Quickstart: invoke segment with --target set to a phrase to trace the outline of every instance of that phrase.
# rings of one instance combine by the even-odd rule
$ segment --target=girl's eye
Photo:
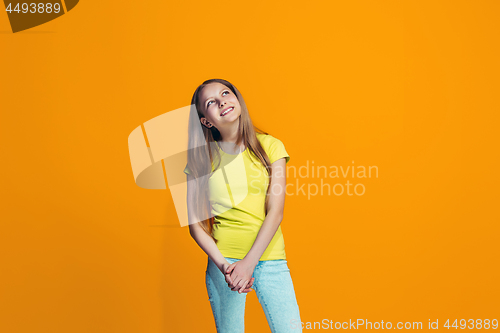
[[[207,103],[207,107],[211,105],[210,104],[214,101],[210,101]],[[227,91],[225,91],[222,93],[223,97],[225,93],[228,93],[229,95],[229,91],[225,90]]]

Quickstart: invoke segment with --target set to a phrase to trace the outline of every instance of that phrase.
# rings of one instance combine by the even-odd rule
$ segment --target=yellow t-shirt
[[[221,154],[221,166],[209,177],[209,197],[215,222],[214,227],[214,238],[218,240],[217,246],[224,257],[243,259],[251,248],[265,219],[265,200],[267,188],[269,182],[265,168],[255,156],[250,157],[249,149],[245,149],[242,153],[235,155],[226,153],[217,146]],[[257,137],[272,163],[281,158],[285,158],[287,164],[290,158],[282,142],[278,139],[270,135],[256,133]],[[284,240],[280,225],[278,229],[260,260],[267,260],[286,259]],[[190,169],[186,166],[184,173],[190,173]]]

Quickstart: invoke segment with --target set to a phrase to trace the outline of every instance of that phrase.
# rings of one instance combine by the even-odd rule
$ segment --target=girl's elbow
[[[189,224],[189,232],[191,236],[191,237],[195,238],[198,234],[198,233],[201,229],[199,223],[192,223],[194,224]]]
[[[196,229],[195,225],[191,224],[189,226],[189,232],[191,237],[194,238],[195,238],[196,233]]]
[[[281,222],[283,219],[283,211],[275,211],[274,213],[273,211],[275,218],[275,220],[279,222]]]

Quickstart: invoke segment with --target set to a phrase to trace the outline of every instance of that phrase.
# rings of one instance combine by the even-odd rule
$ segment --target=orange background
[[[196,86],[208,78],[224,78],[235,84],[243,94],[255,124],[283,141],[291,159],[288,166],[314,165],[377,165],[380,177],[363,180],[367,190],[364,196],[288,196],[282,225],[288,259],[303,322],[323,320],[422,321],[426,330],[428,320],[499,318],[499,215],[498,211],[499,161],[499,1],[418,1],[292,2],[288,1],[110,2],[85,0],[63,17],[24,32],[11,34],[6,12],[0,13],[2,181],[1,283],[0,332],[216,332],[205,286],[206,256],[189,235],[188,229],[179,227],[169,190],[145,190],[134,184],[126,137],[135,127],[156,116],[189,104]],[[270,332],[254,292],[247,298],[246,327],[248,332]]]

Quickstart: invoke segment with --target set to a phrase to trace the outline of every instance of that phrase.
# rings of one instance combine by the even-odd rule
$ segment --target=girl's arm
[[[217,266],[222,273],[223,272],[224,264],[229,265],[228,261],[225,259],[216,245],[213,239],[200,227],[198,223],[193,224],[189,226],[191,236],[202,249],[208,256]]]
[[[256,265],[267,248],[278,229],[283,217],[284,207],[286,192],[286,162],[285,158],[282,158],[272,163],[272,172],[270,194],[268,212],[251,249],[244,258]]]
[[[193,198],[197,185],[197,181],[191,181],[195,178],[191,175],[187,173],[187,199],[188,217],[189,231],[191,236],[202,249],[223,273],[224,264],[229,265],[228,261],[224,258],[213,239],[202,229],[198,222],[201,220],[196,214],[196,210],[193,206],[194,201]]]

